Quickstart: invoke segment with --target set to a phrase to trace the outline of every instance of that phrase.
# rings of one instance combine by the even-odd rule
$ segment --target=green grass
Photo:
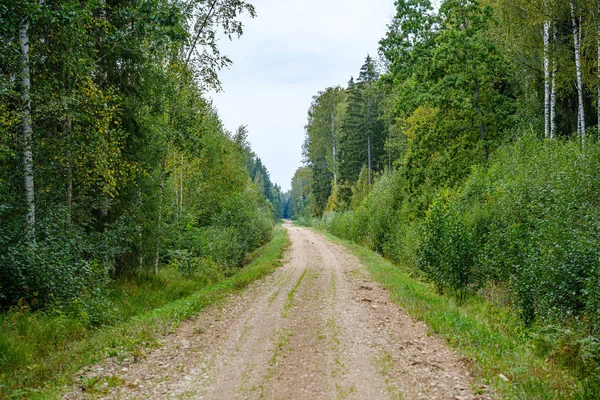
[[[307,272],[307,269],[305,269],[300,276],[292,290],[288,293],[285,303],[282,310],[282,317],[287,317],[288,312],[290,308],[294,305],[294,301],[295,295],[305,276]]]
[[[514,399],[589,399],[598,398],[598,388],[588,382],[579,382],[571,372],[536,352],[532,335],[536,331],[534,327],[526,328],[515,313],[507,308],[502,308],[493,305],[479,296],[470,296],[460,304],[453,296],[439,295],[433,287],[412,277],[409,270],[393,264],[378,254],[364,247],[325,233],[329,239],[348,248],[367,268],[373,277],[389,291],[391,298],[395,302],[413,317],[426,323],[432,331],[445,338],[451,347],[464,357],[480,383],[490,386],[500,397]],[[507,382],[500,378],[500,373],[509,378]]]
[[[289,242],[285,229],[278,225],[271,241],[250,255],[251,262],[231,276],[212,283],[203,279],[184,278],[174,270],[164,269],[158,277],[150,276],[140,278],[119,280],[111,286],[108,300],[101,311],[110,325],[93,328],[89,327],[90,310],[83,306],[79,315],[57,311],[31,313],[24,308],[0,315],[0,398],[15,399],[39,399],[58,398],[62,390],[72,384],[74,374],[83,367],[100,361],[108,357],[124,358],[143,354],[150,348],[157,346],[157,338],[172,331],[185,320],[192,317],[205,307],[223,300],[228,294],[239,292],[252,282],[271,273],[280,265],[283,253]]]

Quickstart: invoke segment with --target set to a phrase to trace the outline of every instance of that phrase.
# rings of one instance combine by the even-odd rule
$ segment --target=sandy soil
[[[85,378],[102,377],[98,390],[91,394],[82,390],[83,384],[77,387],[64,399],[102,398],[119,399],[142,398],[165,399],[369,399],[477,399],[472,390],[473,381],[464,363],[439,337],[430,334],[424,324],[413,320],[389,300],[388,293],[370,278],[364,267],[345,250],[312,231],[286,224],[293,245],[286,255],[286,263],[269,277],[252,285],[239,296],[230,296],[224,306],[208,309],[195,319],[186,322],[174,333],[162,339],[162,346],[139,359],[129,359],[120,363],[110,360],[81,372]]]

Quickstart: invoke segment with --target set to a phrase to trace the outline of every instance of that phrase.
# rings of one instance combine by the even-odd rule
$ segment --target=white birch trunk
[[[547,139],[551,136],[550,121],[551,120],[550,113],[551,94],[550,81],[550,21],[546,20],[544,23],[543,33],[544,49],[544,90],[545,94],[544,99],[544,109],[545,131],[545,138]]]
[[[578,134],[583,137],[585,130],[585,114],[583,100],[583,83],[581,62],[580,53],[580,27],[576,17],[574,4],[573,0],[570,0],[570,5],[573,28],[573,32],[575,52],[575,57],[577,81],[578,101]]]
[[[556,135],[556,102],[557,98],[556,93],[556,78],[557,68],[555,62],[553,62],[551,93],[550,121],[550,139],[554,139]]]
[[[73,176],[72,153],[70,149],[68,150],[67,173],[67,194],[66,198],[67,206],[67,225],[71,228],[72,222],[73,196]],[[67,131],[67,136],[70,140],[72,129],[72,120],[68,116],[65,124],[65,128]]]
[[[166,176],[166,158],[167,156],[165,152],[162,159],[161,168],[161,177],[159,193],[159,197],[157,225],[156,248],[155,258],[154,263],[154,273],[158,276],[159,269],[160,247],[160,240],[162,232],[162,211],[164,195],[164,191]]]
[[[552,67],[551,78],[551,93],[550,116],[550,139],[554,139],[556,135],[556,111],[557,91],[556,85],[557,67],[556,58],[551,53],[551,63]],[[552,36],[553,43],[556,43],[557,29],[555,24],[553,27],[553,38]]]
[[[337,167],[336,169],[337,163],[336,164],[337,156],[337,145],[335,131],[335,115],[333,110],[331,113],[331,122],[332,144],[332,166],[334,182],[334,186],[337,185]]]
[[[23,149],[22,160],[24,176],[24,185],[27,207],[27,211],[25,216],[27,232],[27,236],[32,242],[35,241],[35,225],[36,215],[34,177],[33,155],[32,144],[32,124],[31,107],[30,90],[31,86],[29,62],[29,39],[28,35],[29,23],[28,18],[24,18],[20,24],[19,31],[20,53],[21,78],[22,94],[21,98],[22,102],[22,112],[23,116],[22,129]]]
[[[183,217],[182,216],[183,208],[183,192],[184,168],[184,156],[182,153],[181,158],[180,173],[179,202],[179,218]]]
[[[137,225],[138,233],[138,238],[139,256],[138,261],[139,269],[142,270],[143,268],[143,228],[140,222],[139,221],[139,216],[138,218],[138,227]],[[143,206],[142,197],[142,192],[140,187],[138,187],[138,205],[140,209],[140,211]]]

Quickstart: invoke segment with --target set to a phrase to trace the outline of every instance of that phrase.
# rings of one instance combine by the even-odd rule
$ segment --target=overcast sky
[[[242,124],[248,125],[250,144],[270,172],[271,180],[281,186],[284,191],[290,189],[292,176],[301,163],[301,150],[308,109],[313,95],[329,86],[345,85],[351,76],[357,76],[367,54],[377,55],[378,41],[385,35],[386,27],[394,13],[394,0],[249,0],[255,6],[258,16],[254,19],[245,18],[245,33],[241,38],[232,42],[221,40],[220,49],[233,60],[234,64],[229,70],[222,71],[220,75],[224,92],[211,95],[226,128],[233,132]]]

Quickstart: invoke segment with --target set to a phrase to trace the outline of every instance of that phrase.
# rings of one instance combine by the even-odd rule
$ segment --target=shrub
[[[600,244],[600,204],[598,200],[600,192],[600,145],[592,142],[583,146],[578,142],[544,142],[532,137],[525,137],[499,150],[488,170],[480,169],[474,171],[456,196],[448,198],[445,205],[437,203],[431,206],[423,235],[428,240],[438,237],[440,241],[448,241],[448,246],[441,247],[441,252],[432,255],[425,248],[420,260],[424,266],[438,265],[432,258],[442,259],[462,252],[463,243],[468,243],[470,255],[467,259],[475,266],[469,269],[475,278],[484,277],[488,281],[505,282],[516,306],[525,322],[539,319],[551,321],[567,321],[589,315],[598,315],[598,275]],[[449,229],[444,240],[437,229]],[[465,228],[471,236],[462,233]]]
[[[443,195],[432,204],[426,216],[421,229],[421,242],[417,252],[418,256],[418,266],[424,272],[426,277],[434,283],[441,289],[448,288],[460,294],[462,299],[463,293],[477,289],[480,281],[474,262],[473,231],[466,226],[461,219],[461,215],[448,206],[449,195]]]
[[[79,230],[65,231],[63,224],[64,219],[61,213],[47,215],[38,222],[39,239],[34,243],[27,243],[14,237],[4,237],[4,241],[0,243],[0,303],[5,307],[14,305],[19,301],[26,303],[34,308],[68,301],[91,289],[104,287],[108,282],[109,265],[89,257],[88,241]]]

